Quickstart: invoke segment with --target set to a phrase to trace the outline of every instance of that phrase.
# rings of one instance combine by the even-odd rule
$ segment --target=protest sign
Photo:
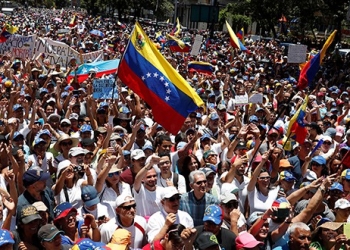
[[[238,106],[245,105],[249,103],[249,99],[247,94],[243,95],[236,95],[234,99],[234,102],[236,106]]]
[[[307,45],[296,44],[290,44],[288,47],[288,63],[304,63],[306,60]]]
[[[115,83],[115,79],[95,79],[93,82],[93,98],[96,99],[118,99],[118,92],[117,87]],[[114,98],[112,98],[113,90],[114,87]]]
[[[4,54],[7,53],[11,54],[12,57],[25,59],[27,58],[31,58],[34,54],[36,35],[29,36],[13,35],[6,40],[6,42],[0,44],[0,54]]]
[[[255,93],[257,94],[252,94],[254,95],[250,96],[249,101],[249,103],[262,103],[263,101],[263,95],[259,93]]]
[[[78,52],[76,51],[74,51],[75,56],[76,55],[77,62],[78,64],[87,63],[90,59],[92,63],[93,62],[104,60],[103,59],[103,50],[97,50],[99,51],[95,51],[88,53],[81,54],[81,57],[80,57]],[[83,62],[80,62],[81,60],[82,57]]]
[[[203,39],[203,36],[199,35],[196,35],[194,43],[192,47],[191,53],[189,54],[196,56],[198,55],[200,50]]]

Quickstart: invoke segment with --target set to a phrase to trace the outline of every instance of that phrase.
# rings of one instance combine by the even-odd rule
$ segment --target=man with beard
[[[131,239],[133,239],[130,246],[133,249],[139,249],[143,247],[147,243],[145,231],[146,225],[146,220],[141,216],[136,215],[136,204],[134,198],[128,195],[120,195],[116,201],[116,216],[106,223],[102,225],[100,229],[101,235],[101,241],[106,244],[110,242],[113,234],[117,228],[123,228],[127,230],[131,233]]]
[[[136,176],[132,191],[134,195],[136,203],[139,208],[136,214],[144,217],[148,217],[155,213],[159,211],[161,207],[161,196],[163,191],[162,187],[157,186],[157,174],[152,165],[160,163],[160,157],[151,154],[149,163],[138,172]]]
[[[17,210],[17,214],[21,213],[23,206],[30,205],[38,201],[42,201],[46,205],[49,210],[49,218],[50,216],[49,222],[54,218],[53,210],[54,206],[54,197],[52,191],[46,187],[46,180],[50,178],[50,174],[37,170],[27,170],[23,175],[23,185],[26,189],[18,198]]]
[[[157,212],[150,217],[148,222],[147,229],[148,241],[150,242],[154,241],[158,241],[164,238],[170,227],[175,224],[180,224],[188,228],[193,228],[193,220],[191,216],[186,212],[179,210],[179,206],[181,197],[177,189],[173,186],[165,187],[163,193],[161,202],[162,206],[161,210]]]

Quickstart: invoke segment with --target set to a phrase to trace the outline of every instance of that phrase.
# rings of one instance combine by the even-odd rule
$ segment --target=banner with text
[[[9,53],[12,57],[25,59],[28,58],[32,58],[34,54],[36,35],[29,36],[13,35],[12,34],[4,43],[0,43],[0,54],[4,55]]]
[[[115,79],[95,79],[93,82],[93,98],[96,99],[112,99],[113,92],[113,87],[114,89],[114,97],[113,99],[118,99],[118,92],[117,87],[115,84]]]

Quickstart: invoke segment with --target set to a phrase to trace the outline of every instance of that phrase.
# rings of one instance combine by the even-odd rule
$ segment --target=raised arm
[[[133,186],[134,190],[138,193],[140,189],[142,184],[142,180],[143,180],[147,173],[147,171],[151,170],[153,167],[153,165],[158,164],[160,159],[157,155],[153,154],[151,157],[151,159],[148,164],[141,169],[137,174],[135,178],[134,184]]]
[[[247,191],[249,192],[253,191],[255,186],[257,182],[257,179],[260,173],[262,168],[265,164],[268,159],[268,155],[269,156],[271,151],[270,150],[266,152],[262,155],[262,159],[261,161],[254,171],[247,187]]]

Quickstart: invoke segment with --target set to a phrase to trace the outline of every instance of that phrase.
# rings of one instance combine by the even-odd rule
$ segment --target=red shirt
[[[151,247],[151,243],[148,244],[141,249],[144,250],[165,250],[161,244],[159,240],[155,241],[153,243],[153,248]]]

